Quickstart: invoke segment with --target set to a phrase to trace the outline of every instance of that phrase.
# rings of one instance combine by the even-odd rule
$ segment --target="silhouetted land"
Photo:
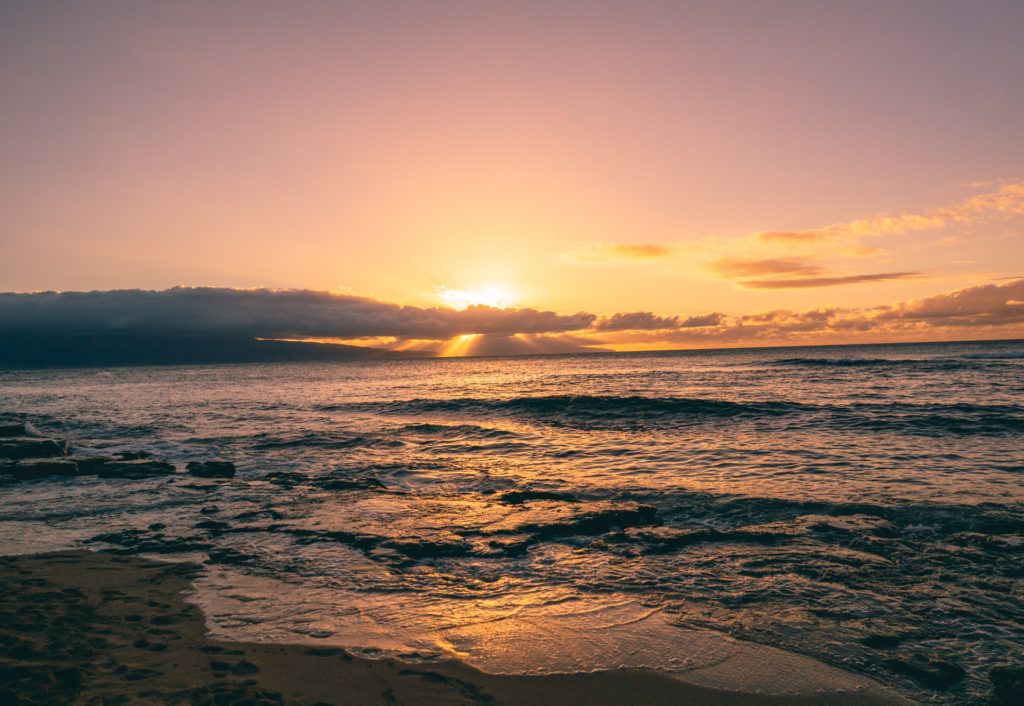
[[[254,339],[242,337],[177,337],[150,335],[64,335],[4,334],[0,337],[0,368],[31,368],[248,363],[337,361],[383,359],[406,357],[427,357],[421,353],[416,354],[366,347],[335,344]]]

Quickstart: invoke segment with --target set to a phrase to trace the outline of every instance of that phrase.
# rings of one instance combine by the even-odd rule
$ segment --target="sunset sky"
[[[1024,183],[1024,2],[897,1],[893,2],[591,2],[1,2],[0,24],[0,292],[0,330],[37,330],[41,305],[54,320],[81,321],[85,305],[103,330],[209,317],[200,330],[233,330],[241,306],[248,312],[237,330],[268,337],[331,338],[389,346],[451,346],[453,335],[523,336],[544,351],[588,345],[626,349],[815,342],[1024,337]],[[145,290],[91,294],[90,304],[33,291]],[[382,325],[396,311],[406,325]],[[174,286],[215,288],[157,293]]]

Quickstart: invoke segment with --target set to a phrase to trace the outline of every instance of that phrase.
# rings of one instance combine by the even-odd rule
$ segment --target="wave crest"
[[[357,403],[350,405],[334,405],[320,410],[361,410],[384,414],[402,415],[461,414],[509,416],[521,416],[551,423],[645,421],[748,417],[774,417],[801,411],[807,407],[798,403],[781,401],[741,402],[704,398],[584,395],[576,396],[556,395],[552,396],[527,396],[507,398],[472,398],[438,399],[422,398],[400,401],[376,403]]]

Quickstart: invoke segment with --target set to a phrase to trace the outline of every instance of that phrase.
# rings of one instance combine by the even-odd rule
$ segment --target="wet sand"
[[[635,670],[559,676],[494,676],[453,661],[418,664],[359,659],[338,648],[223,642],[207,638],[202,612],[184,599],[198,567],[99,553],[77,551],[0,558],[0,691],[11,704],[137,704],[141,703],[248,704],[658,704],[729,705],[752,704],[892,704],[907,703],[866,679],[852,691],[774,696],[732,692],[689,683],[661,674]]]

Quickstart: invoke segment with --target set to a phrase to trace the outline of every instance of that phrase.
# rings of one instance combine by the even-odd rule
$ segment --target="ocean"
[[[197,561],[206,567],[190,599],[202,606],[215,637],[338,645],[363,655],[428,661],[452,654],[489,672],[534,674],[642,667],[681,673],[721,659],[740,641],[773,646],[871,677],[913,698],[945,703],[985,703],[992,688],[990,672],[1024,649],[1024,341],[491,358],[50,370],[0,372],[0,412],[25,416],[41,433],[70,440],[76,455],[146,450],[183,468],[189,460],[230,459],[240,471],[233,481],[209,481],[182,474],[146,480],[80,478],[0,483],[0,553],[13,554],[76,546]]]

